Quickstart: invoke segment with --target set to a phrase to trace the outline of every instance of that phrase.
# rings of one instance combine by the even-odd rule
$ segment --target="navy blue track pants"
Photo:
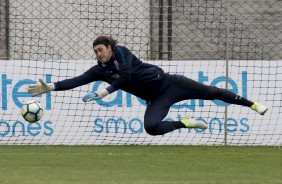
[[[164,122],[162,121],[167,115],[171,106],[175,103],[179,102],[183,100],[196,99],[209,100],[213,100],[217,99],[231,104],[236,104],[250,107],[254,103],[236,94],[225,89],[218,88],[214,86],[208,86],[188,78],[184,76],[178,75],[171,75],[167,74],[166,76],[167,84],[160,94],[160,95],[148,102],[148,103],[144,118],[144,126],[146,131],[151,135],[162,135],[175,129],[173,123],[169,122]]]

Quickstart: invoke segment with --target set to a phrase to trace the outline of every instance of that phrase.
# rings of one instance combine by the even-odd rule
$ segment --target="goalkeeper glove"
[[[104,97],[110,93],[105,89],[102,89],[102,90],[91,92],[84,96],[82,100],[85,102],[87,102],[95,100],[99,100],[103,98]]]
[[[40,84],[32,84],[28,86],[27,90],[33,97],[38,95],[46,93],[54,90],[55,88],[54,84],[52,83],[47,83],[49,84],[45,83],[42,79],[39,79]]]

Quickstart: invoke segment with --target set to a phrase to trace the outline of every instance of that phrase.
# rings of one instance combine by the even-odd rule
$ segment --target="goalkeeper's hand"
[[[87,102],[95,100],[99,100],[103,98],[104,97],[110,93],[105,89],[102,89],[102,90],[91,92],[84,96],[82,100],[85,102]]]
[[[48,84],[41,79],[39,79],[40,84],[32,84],[28,86],[27,90],[32,96],[36,96],[42,94],[52,91],[56,88],[55,87],[53,83],[48,83]]]

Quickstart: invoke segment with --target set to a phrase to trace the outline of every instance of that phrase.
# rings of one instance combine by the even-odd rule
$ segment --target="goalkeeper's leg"
[[[266,106],[262,105],[257,102],[253,102],[232,92],[225,89],[214,87],[216,86],[208,86],[183,76],[176,76],[174,81],[176,84],[173,90],[176,95],[173,98],[174,103],[180,101],[187,99],[194,99],[213,100],[217,99],[227,103],[240,105],[249,107],[253,110],[262,115],[263,115],[267,112],[268,108]]]
[[[164,134],[180,128],[194,128],[205,129],[208,127],[207,124],[201,121],[197,121],[194,119],[190,117],[185,117],[180,121],[162,121],[168,113],[169,109],[172,104],[171,103],[168,99],[164,96],[155,99],[151,101],[149,105],[147,107],[144,118],[144,126],[147,133],[151,135],[162,135]]]

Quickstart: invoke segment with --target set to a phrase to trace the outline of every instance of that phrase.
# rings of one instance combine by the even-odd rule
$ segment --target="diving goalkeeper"
[[[151,135],[161,135],[180,128],[194,128],[205,129],[208,127],[206,123],[194,119],[190,117],[185,117],[179,121],[163,121],[172,105],[183,100],[193,99],[212,100],[220,100],[227,103],[240,105],[248,107],[260,114],[264,115],[268,109],[266,106],[262,105],[257,102],[253,102],[230,91],[213,86],[209,86],[180,75],[174,75],[166,73],[159,67],[151,64],[143,63],[125,47],[117,45],[117,41],[109,36],[98,36],[93,43],[93,49],[98,60],[97,64],[79,76],[73,78],[67,79],[53,83],[46,84],[41,78],[40,83],[29,85],[27,91],[33,96],[39,95],[51,91],[58,91],[67,90],[96,81],[101,80],[110,84],[107,88],[91,92],[85,95],[82,99],[85,102],[101,99],[109,94],[121,89],[147,101],[147,106],[144,117],[144,127],[147,133]]]

